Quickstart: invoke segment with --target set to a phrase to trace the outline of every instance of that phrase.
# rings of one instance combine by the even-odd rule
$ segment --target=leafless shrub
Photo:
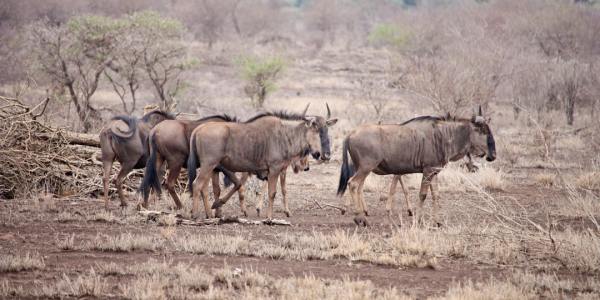
[[[162,241],[153,236],[143,235],[136,235],[130,233],[126,233],[116,236],[98,235],[84,247],[100,251],[129,252],[139,250],[155,251],[164,248],[163,241]]]

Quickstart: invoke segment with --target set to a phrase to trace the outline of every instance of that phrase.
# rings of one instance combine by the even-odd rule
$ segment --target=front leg
[[[267,219],[272,219],[274,202],[276,194],[277,182],[277,180],[279,176],[279,172],[269,172],[268,179],[268,198],[269,200],[267,212]]]
[[[286,178],[287,168],[281,172],[281,173],[279,177],[280,181],[280,188],[282,193],[282,197],[284,208],[284,212],[285,214],[288,219],[291,215],[289,208],[287,199],[286,182]]]

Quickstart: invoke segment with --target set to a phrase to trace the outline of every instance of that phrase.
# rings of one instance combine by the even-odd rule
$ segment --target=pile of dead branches
[[[60,195],[83,195],[98,194],[101,190],[102,184],[101,165],[96,159],[99,143],[97,137],[69,132],[65,130],[50,127],[37,120],[44,112],[49,100],[47,99],[32,107],[23,104],[19,99],[0,96],[0,198],[10,198],[25,197],[44,192]]]

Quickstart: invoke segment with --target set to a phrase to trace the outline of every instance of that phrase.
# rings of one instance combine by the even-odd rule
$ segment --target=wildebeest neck
[[[471,128],[467,122],[437,122],[434,129],[437,131],[436,138],[439,138],[439,144],[442,148],[440,152],[444,154],[444,159],[446,162],[459,160],[467,154],[470,146],[470,138]]]

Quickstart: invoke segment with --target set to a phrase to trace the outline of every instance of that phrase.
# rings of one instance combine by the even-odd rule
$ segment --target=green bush
[[[283,58],[277,56],[273,57],[265,57],[247,56],[239,59],[237,63],[240,69],[241,74],[246,81],[245,92],[250,98],[254,106],[258,108],[262,108],[267,96],[276,89],[275,83],[285,68],[285,62]]]

